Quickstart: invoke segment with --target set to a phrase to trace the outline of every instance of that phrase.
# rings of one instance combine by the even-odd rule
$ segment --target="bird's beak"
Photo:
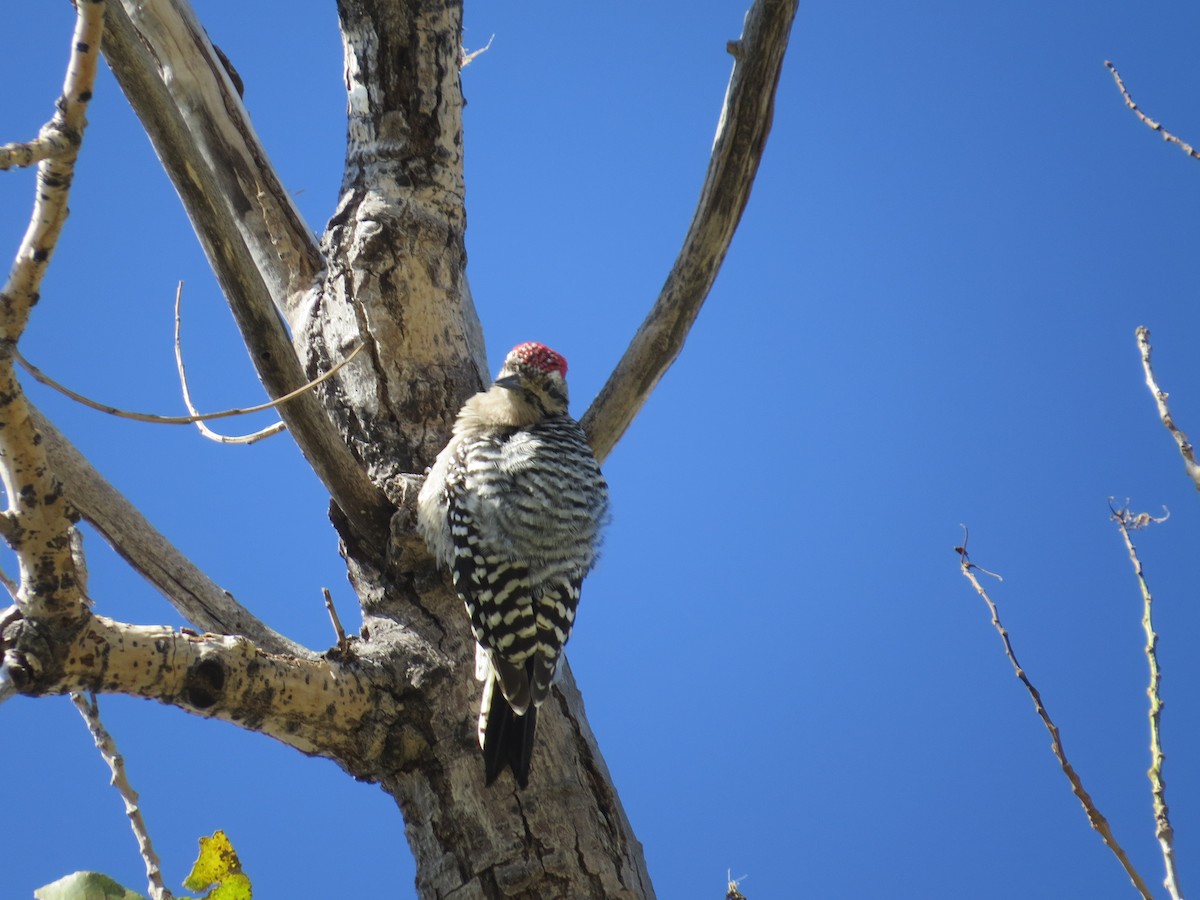
[[[497,378],[494,384],[505,389],[512,390],[516,390],[520,389],[520,380],[518,376],[515,374]]]

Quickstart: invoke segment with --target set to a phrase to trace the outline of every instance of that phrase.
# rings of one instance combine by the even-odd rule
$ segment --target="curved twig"
[[[1109,70],[1126,104],[1144,124],[1160,134],[1166,142],[1173,143],[1194,159],[1200,159],[1200,152],[1167,130],[1157,121],[1146,115],[1133,100],[1114,64],[1106,60],[1105,65]]]
[[[183,282],[179,281],[177,288],[174,311],[174,350],[177,369],[180,381],[182,396],[190,415],[195,418],[201,415],[192,400],[187,379],[181,344],[181,303]],[[208,428],[201,417],[195,419],[195,424],[201,435],[215,442],[229,444],[250,444],[279,433],[286,429],[286,424],[280,421],[248,435],[236,436],[222,435]]]
[[[775,92],[798,0],[757,0],[746,16],[742,39],[728,45],[735,61],[700,198],[682,248],[658,298],[619,363],[581,421],[598,459],[603,460],[616,444],[682,348],[688,332],[715,279],[749,197],[771,124]]]

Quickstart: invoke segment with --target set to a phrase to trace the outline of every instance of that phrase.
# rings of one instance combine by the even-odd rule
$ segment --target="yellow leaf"
[[[200,853],[183,885],[190,890],[199,891],[215,886],[205,895],[204,900],[251,900],[252,895],[250,879],[242,872],[240,861],[229,840],[223,831],[218,830],[210,837],[199,838]]]

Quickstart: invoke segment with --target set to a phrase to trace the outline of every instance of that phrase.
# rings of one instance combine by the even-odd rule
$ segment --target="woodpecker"
[[[538,708],[546,699],[560,667],[564,647],[572,631],[582,581],[597,560],[601,529],[608,516],[608,489],[582,428],[569,414],[565,358],[540,343],[527,342],[512,349],[492,387],[471,397],[459,412],[450,441],[436,459],[418,496],[418,529],[441,565],[450,569],[456,591],[465,604],[476,643],[476,675],[484,684],[477,731],[489,786],[508,765],[520,787],[527,787]]]

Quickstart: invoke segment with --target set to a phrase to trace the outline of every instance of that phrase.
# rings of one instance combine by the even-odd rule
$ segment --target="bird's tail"
[[[499,688],[499,679],[493,674],[485,682],[478,726],[478,734],[484,757],[486,785],[491,785],[506,766],[510,767],[520,788],[527,788],[536,727],[537,708],[531,705],[524,715],[516,713]]]

